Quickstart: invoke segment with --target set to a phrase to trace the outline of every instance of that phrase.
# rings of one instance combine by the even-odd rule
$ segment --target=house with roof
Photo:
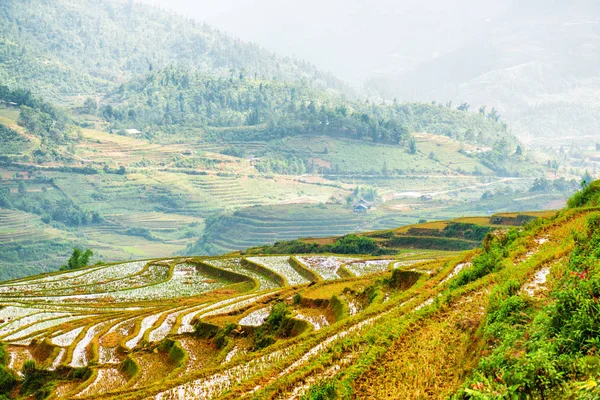
[[[366,213],[369,209],[369,208],[362,204],[358,204],[354,206],[353,211],[357,213]]]
[[[373,209],[374,207],[373,203],[365,200],[361,197],[353,206],[353,211],[359,213],[365,213],[369,210]]]

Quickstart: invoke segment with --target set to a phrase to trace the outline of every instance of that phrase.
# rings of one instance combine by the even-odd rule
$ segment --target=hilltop
[[[597,180],[571,198],[568,208],[543,216],[508,214],[485,218],[444,222],[327,241],[303,240],[316,254],[263,255],[256,249],[244,255],[155,259],[94,266],[3,283],[0,287],[0,334],[3,342],[2,389],[5,394],[86,398],[158,398],[169,399],[208,398],[290,398],[319,399],[380,397],[477,399],[493,397],[595,398],[598,394],[596,341],[598,284],[597,255],[600,185]],[[446,251],[409,249],[397,238],[426,241],[478,240],[484,237],[482,247],[464,251],[462,245]],[[377,252],[376,247],[390,249],[389,254],[376,256],[361,254],[366,249]],[[348,252],[353,254],[322,254],[319,250]]]

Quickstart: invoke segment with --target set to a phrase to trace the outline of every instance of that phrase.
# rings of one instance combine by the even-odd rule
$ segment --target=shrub
[[[22,369],[23,379],[20,391],[21,394],[27,396],[33,395],[34,398],[39,399],[44,399],[53,393],[56,376],[54,372],[38,368],[37,364],[33,360],[29,360],[24,363]]]
[[[219,330],[214,337],[212,341],[213,345],[218,349],[222,349],[227,345],[229,341],[228,337],[233,330],[238,326],[229,322],[225,327]]]
[[[133,359],[128,356],[124,361],[120,364],[119,369],[128,379],[130,379],[136,375],[137,375],[140,370],[139,366]]]
[[[316,243],[306,243],[299,240],[276,242],[271,246],[266,246],[250,249],[249,253],[278,254],[298,254],[321,253],[350,254],[371,254],[378,255],[381,253],[388,254],[389,252],[379,248],[376,241],[369,237],[350,234],[337,239],[333,244],[328,244],[320,245]]]
[[[170,339],[165,339],[160,343],[158,347],[157,347],[159,351],[164,353],[168,353],[170,362],[179,365],[185,357],[185,351],[180,347],[178,343]]]
[[[598,206],[600,203],[600,181],[595,181],[584,187],[580,191],[576,193],[568,200],[567,204],[569,208],[575,208],[587,206]]]
[[[324,382],[313,386],[309,389],[308,393],[302,397],[302,400],[332,400],[337,399],[337,394],[336,389],[334,383],[330,382]]]
[[[297,293],[293,295],[293,304],[296,305],[300,304],[302,300],[301,294]]]
[[[84,381],[91,377],[92,373],[92,369],[86,366],[86,367],[77,368],[73,368],[68,375],[69,380],[70,379],[77,380],[82,380]]]
[[[4,343],[0,343],[0,365],[5,366],[8,361],[8,357],[6,351],[6,346]]]
[[[274,305],[268,317],[265,322],[264,326],[268,327],[269,330],[273,332],[278,332],[286,327],[284,326],[289,322],[291,313],[288,307],[285,303],[281,302]]]
[[[509,253],[509,247],[520,235],[516,229],[511,229],[504,233],[492,233],[487,235],[483,244],[483,252],[473,258],[471,267],[461,271],[451,284],[451,288],[456,288],[467,284],[483,277],[490,273],[498,270],[503,266],[503,262]]]
[[[354,234],[349,234],[339,239],[332,245],[322,246],[323,248],[328,250],[333,253],[342,254],[369,254],[377,251],[378,247],[375,241],[371,238]]]
[[[211,339],[217,334],[219,330],[218,326],[200,321],[197,321],[194,325],[194,334],[198,337],[202,339]]]
[[[297,331],[295,322],[291,317],[291,312],[286,304],[281,302],[273,306],[269,315],[265,321],[254,333],[254,344],[251,351],[255,351],[266,347],[274,343],[276,337],[285,338],[292,336]]]
[[[9,395],[12,390],[13,390],[17,383],[17,379],[13,373],[9,369],[2,365],[0,368],[0,395]]]

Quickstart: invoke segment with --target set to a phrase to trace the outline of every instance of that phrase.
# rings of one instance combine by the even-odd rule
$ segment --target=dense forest
[[[517,143],[494,110],[488,113],[483,109],[479,112],[470,112],[467,104],[452,109],[451,104],[397,103],[381,104],[351,100],[336,92],[324,90],[305,80],[298,82],[286,82],[262,79],[232,71],[229,77],[218,77],[176,68],[169,68],[151,72],[145,76],[124,84],[107,96],[97,113],[121,129],[133,124],[151,135],[157,131],[170,132],[178,131],[183,127],[203,128],[254,127],[254,130],[241,130],[236,140],[263,139],[308,133],[317,133],[343,136],[383,143],[406,143],[410,132],[424,131],[443,135],[471,143],[490,146],[502,138],[513,144]],[[87,103],[92,105],[88,111],[96,111],[95,103],[90,99]]]
[[[84,93],[107,92],[117,83],[147,71],[150,67],[159,68],[175,65],[226,75],[230,69],[243,70],[250,75],[287,80],[307,78],[325,86],[350,91],[345,85],[330,74],[321,72],[307,62],[280,57],[257,46],[234,39],[210,27],[168,12],[131,1],[119,3],[106,0],[60,0],[54,1],[30,0],[25,7],[22,1],[8,0],[0,2],[0,80],[13,86],[30,88],[49,98],[57,98]]]
[[[28,132],[34,134],[42,139],[42,144],[52,143],[57,144],[65,143],[69,136],[76,129],[70,116],[64,111],[56,107],[50,103],[34,96],[31,91],[20,88],[11,89],[8,86],[0,85],[0,102],[12,104],[20,109],[19,118],[19,124],[28,130]],[[9,134],[10,130],[4,126],[3,136]]]

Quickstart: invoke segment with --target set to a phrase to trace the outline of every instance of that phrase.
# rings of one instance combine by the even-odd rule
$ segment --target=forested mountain
[[[374,142],[399,144],[407,140],[410,132],[428,132],[447,136],[470,143],[491,146],[503,138],[512,148],[516,147],[516,141],[495,111],[470,112],[465,104],[459,111],[442,104],[391,104],[379,104],[350,100],[337,92],[324,90],[307,81],[297,82],[286,82],[249,77],[241,73],[232,74],[229,78],[221,78],[174,68],[167,68],[133,80],[123,85],[103,99],[103,105],[96,112],[114,125],[116,129],[132,125],[145,128],[150,135],[157,131],[179,131],[182,127],[195,128],[253,128],[229,133],[229,139],[234,135],[237,140],[265,139],[310,133],[318,133],[370,140]]]
[[[11,86],[34,89],[43,95],[54,98],[108,91],[117,84],[153,68],[159,69],[169,65],[176,65],[227,76],[232,68],[249,75],[287,80],[306,78],[325,86],[346,90],[345,85],[331,75],[320,71],[306,62],[277,56],[253,44],[245,43],[210,27],[168,12],[133,2],[117,2],[106,0],[30,0],[26,1],[7,0],[0,2],[0,81]]]
[[[404,74],[394,77],[380,77],[372,80],[369,86],[389,98],[397,97],[403,100],[422,100],[434,98],[440,100],[460,99],[475,105],[495,106],[515,130],[516,134],[535,138],[555,136],[568,137],[594,134],[600,128],[598,94],[600,90],[600,76],[596,67],[600,59],[600,7],[597,2],[587,1],[570,2],[558,1],[550,2],[528,1],[515,3],[501,18],[488,20],[486,29],[466,43]]]

